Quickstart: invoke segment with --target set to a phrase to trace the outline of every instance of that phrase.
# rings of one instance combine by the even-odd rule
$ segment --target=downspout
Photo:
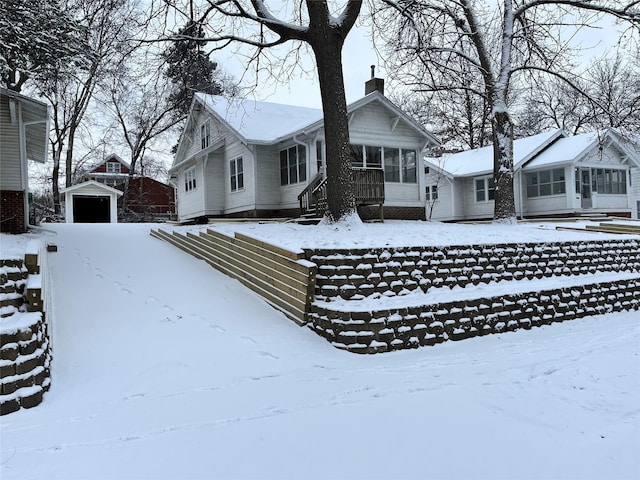
[[[25,193],[24,200],[25,227],[31,228],[36,226],[29,224],[29,212],[28,197],[29,193],[28,176],[28,169],[27,164],[28,162],[26,148],[26,126],[45,123],[45,134],[44,163],[46,163],[49,141],[48,136],[50,120],[49,112],[50,106],[47,104],[47,117],[45,121],[40,120],[30,122],[22,123],[22,107],[20,103],[19,119],[21,126],[20,130],[21,138],[20,140],[21,156],[25,161],[21,161],[22,187]]]
[[[297,139],[297,134],[292,137],[294,143],[298,145],[301,145],[305,147],[305,151],[306,177],[307,177],[306,184],[307,182],[307,185],[312,177],[310,173],[310,148],[308,144]],[[255,154],[254,157],[255,159]]]
[[[518,195],[519,201],[520,215],[520,219],[523,220],[524,218],[524,214],[523,216],[524,210],[523,198],[522,177],[522,170],[517,171],[518,183]],[[516,215],[517,217],[517,213],[516,211]]]
[[[456,196],[455,187],[455,179],[451,179],[447,176],[446,175],[444,176],[449,183],[451,187],[451,216],[452,220],[456,221],[455,212],[455,200]]]

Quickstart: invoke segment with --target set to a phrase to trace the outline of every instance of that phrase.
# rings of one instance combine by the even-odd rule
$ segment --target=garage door
[[[73,195],[73,211],[74,223],[110,223],[110,196],[89,196]]]

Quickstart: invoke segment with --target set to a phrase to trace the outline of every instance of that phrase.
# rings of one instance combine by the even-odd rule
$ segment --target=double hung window
[[[287,149],[280,151],[280,167],[281,185],[288,185],[306,181],[307,177],[306,147],[302,145],[296,145]]]
[[[230,160],[230,187],[232,192],[244,189],[243,166],[243,161],[242,157],[238,157]]]

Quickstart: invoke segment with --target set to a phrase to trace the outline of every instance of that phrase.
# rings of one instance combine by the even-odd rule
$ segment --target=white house
[[[520,217],[562,216],[601,213],[639,218],[640,188],[640,157],[638,148],[613,130],[594,132],[568,137],[559,129],[514,141],[514,183],[516,214]],[[493,173],[493,150],[491,146],[436,158],[427,158],[425,162],[427,203],[427,216],[434,220],[459,220],[492,218],[494,206]]]
[[[48,139],[49,123],[48,106],[40,101],[24,96],[10,90],[0,87],[0,231],[11,233],[25,233],[28,226],[28,161],[34,161],[40,163],[45,163],[48,151]]]
[[[215,216],[240,216],[249,217],[296,216],[300,215],[301,193],[309,186],[315,186],[323,179],[325,168],[325,141],[322,110],[241,99],[232,99],[196,93],[170,172],[177,191],[177,211],[179,220],[184,221]],[[373,89],[364,97],[348,106],[352,158],[354,170],[361,173],[374,173],[384,187],[384,215],[391,218],[424,218],[426,196],[423,170],[420,163],[424,150],[439,143],[437,139],[385,97],[380,90]],[[376,81],[375,86],[380,86],[381,79],[371,79]]]

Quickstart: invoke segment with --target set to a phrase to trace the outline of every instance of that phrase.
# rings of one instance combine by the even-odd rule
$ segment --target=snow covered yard
[[[604,315],[534,329],[373,356],[359,356],[336,349],[307,328],[298,327],[245,288],[200,261],[149,235],[149,225],[50,225],[58,233],[44,236],[59,246],[51,256],[55,303],[52,386],[40,406],[1,417],[0,473],[3,479],[200,478],[609,478],[639,478],[640,472],[640,325],[637,311]],[[354,226],[350,231],[289,225],[242,225],[248,235],[259,231],[262,239],[297,249],[311,240],[324,245],[350,246],[384,242],[389,245],[414,242],[436,244],[490,241],[518,241],[601,238],[601,234],[553,231],[543,226],[506,227],[389,223],[395,233],[382,239],[379,225]],[[215,228],[237,228],[226,224]]]

